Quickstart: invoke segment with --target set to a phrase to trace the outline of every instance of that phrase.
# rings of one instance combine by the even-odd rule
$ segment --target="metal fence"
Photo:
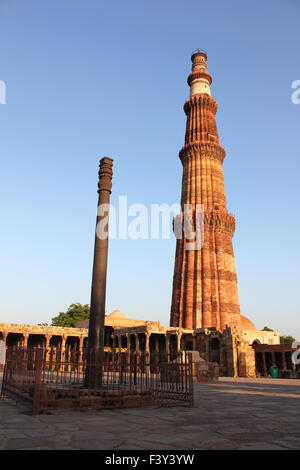
[[[114,350],[105,353],[101,362],[99,356],[91,355],[76,351],[69,351],[67,359],[58,351],[54,351],[37,348],[11,349],[7,350],[2,386],[2,395],[7,395],[28,404],[34,414],[51,409],[114,408],[144,406],[155,404],[169,404],[193,406],[193,391],[192,358],[190,353],[178,353],[175,357],[154,353],[141,352],[137,353],[130,353],[118,350]]]

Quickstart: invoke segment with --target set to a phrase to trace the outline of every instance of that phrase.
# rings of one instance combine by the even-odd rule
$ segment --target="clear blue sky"
[[[299,0],[161,1],[43,0],[0,0],[0,79],[7,84],[7,105],[0,105],[1,203],[1,321],[19,323],[51,323],[51,318],[74,302],[89,303],[97,195],[98,161],[104,154],[115,159],[112,201],[115,205],[119,195],[127,195],[129,203],[174,203],[180,200],[181,168],[178,153],[184,142],[185,117],[182,107],[188,96],[187,76],[190,72],[192,51],[200,46],[208,52],[208,70],[213,75],[212,94],[218,102],[217,122],[220,140],[227,153],[223,166],[228,207],[236,216],[237,225],[234,241],[241,310],[260,329],[266,325],[300,339],[299,256],[299,139],[300,105],[291,103],[292,81],[300,79]],[[107,300],[107,312],[119,308],[133,318],[160,320],[165,326],[169,323],[175,240],[146,241],[116,240],[110,242]]]

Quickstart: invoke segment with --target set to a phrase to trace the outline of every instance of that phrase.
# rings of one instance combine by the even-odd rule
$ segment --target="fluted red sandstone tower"
[[[185,237],[177,239],[170,324],[171,326],[187,328],[203,328],[216,327],[222,331],[228,325],[234,325],[240,328],[241,321],[236,274],[232,241],[235,228],[235,217],[227,211],[222,165],[225,156],[225,152],[219,141],[215,117],[217,109],[217,102],[211,97],[210,86],[213,78],[207,71],[206,61],[207,57],[205,52],[198,50],[192,55],[192,71],[187,80],[190,87],[190,98],[184,103],[184,110],[187,117],[185,144],[179,154],[183,167],[181,206],[182,214],[186,204],[191,204],[193,225],[195,226],[196,204],[203,204],[204,212],[204,242],[201,249],[187,251],[186,246],[188,242]]]

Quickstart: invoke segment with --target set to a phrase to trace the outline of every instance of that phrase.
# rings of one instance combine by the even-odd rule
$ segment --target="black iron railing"
[[[130,353],[123,350],[112,350],[105,353],[101,362],[95,355],[88,356],[86,352],[73,350],[64,355],[58,350],[54,351],[37,348],[8,349],[6,356],[2,387],[2,395],[8,395],[25,402],[31,407],[33,415],[47,409],[110,408],[151,405],[156,403],[183,404],[193,407],[193,390],[192,359],[190,353],[179,353],[171,357],[166,354],[139,352]]]

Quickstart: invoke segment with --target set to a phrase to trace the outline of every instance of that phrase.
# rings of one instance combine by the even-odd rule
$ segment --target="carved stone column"
[[[6,350],[7,348],[6,341],[8,333],[6,332],[2,332],[2,337],[5,347]]]
[[[26,348],[27,348],[29,335],[28,333],[24,333],[23,336],[23,347]]]
[[[126,334],[127,348],[127,352],[130,356],[131,348],[131,338],[129,333]]]
[[[170,351],[170,336],[168,335],[166,335],[165,338],[166,349],[167,359],[169,359]]]
[[[139,334],[137,333],[135,333],[135,342],[136,346],[135,348],[137,353],[141,352],[140,351],[140,347]]]
[[[266,360],[265,353],[263,350],[262,354],[263,364],[264,376],[268,375],[267,374],[267,369]]]
[[[147,332],[145,334],[145,352],[148,354],[150,354],[150,339],[151,333]]]
[[[159,352],[159,335],[156,335],[155,338],[155,352],[158,356]]]
[[[84,336],[80,336],[79,339],[79,351],[78,358],[79,366],[78,368],[81,373],[83,369],[83,362],[84,358],[83,356],[83,352]]]
[[[276,352],[272,351],[272,365],[276,365],[275,353]]]
[[[181,352],[181,345],[182,331],[181,333],[180,331],[176,333],[177,341],[177,352]]]
[[[282,352],[282,356],[283,368],[285,370],[287,369],[287,365],[286,361],[285,352]]]
[[[146,366],[146,373],[149,378],[150,375],[150,363],[151,359],[150,354],[150,337],[151,333],[147,332],[145,334],[145,350],[146,356],[145,354]]]
[[[155,373],[157,373],[159,372],[160,354],[160,336],[158,335],[156,335],[154,336],[155,340],[155,357],[153,363],[154,361],[153,369]]]
[[[67,338],[67,336],[63,335],[61,338],[61,361],[64,362],[66,358],[65,349],[66,342]]]
[[[49,362],[50,350],[50,341],[52,337],[52,335],[46,335],[45,352],[45,358],[46,362]]]

